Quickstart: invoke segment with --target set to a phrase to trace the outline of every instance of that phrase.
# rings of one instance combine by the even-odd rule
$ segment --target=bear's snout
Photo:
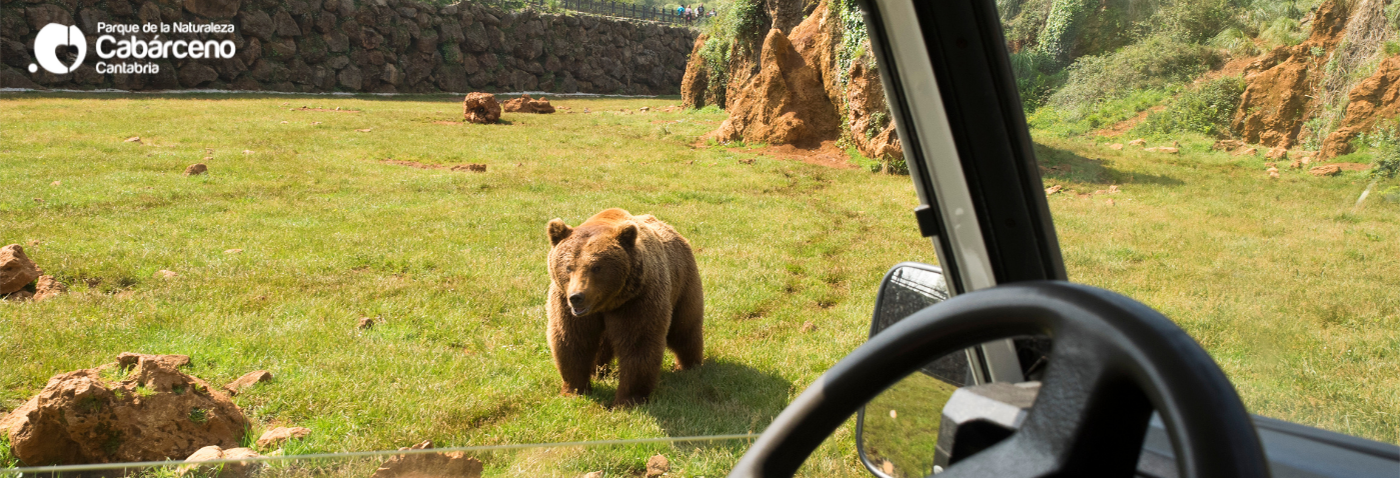
[[[589,311],[589,307],[585,303],[585,297],[583,293],[580,292],[569,295],[567,300],[568,300],[571,312],[576,316],[580,316],[584,315]]]

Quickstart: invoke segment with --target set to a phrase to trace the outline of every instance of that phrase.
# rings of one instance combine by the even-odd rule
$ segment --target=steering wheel
[[[1021,428],[1000,443],[960,461],[937,476],[947,477],[1133,476],[1148,423],[1154,408],[1160,413],[1172,440],[1181,477],[1268,477],[1268,464],[1251,420],[1230,382],[1207,353],[1186,333],[1161,314],[1129,298],[1103,289],[1057,281],[1020,282],[964,294],[922,310],[876,335],[817,379],[774,420],[730,473],[731,478],[791,476],[818,445],[863,404],[931,360],[983,342],[1015,336],[1044,334],[1053,338],[1053,347],[1040,391]]]

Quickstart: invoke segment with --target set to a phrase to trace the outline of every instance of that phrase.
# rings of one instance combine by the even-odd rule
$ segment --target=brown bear
[[[633,216],[625,210],[613,208],[598,213],[573,229],[558,218],[549,222],[547,230],[552,245],[547,264],[552,281],[548,294],[548,317],[547,336],[556,367],[563,378],[563,394],[590,393],[592,375],[617,357],[619,380],[614,406],[626,406],[644,402],[658,383],[665,348],[671,348],[682,371],[701,365],[703,358],[703,292],[697,265],[688,241],[668,225],[650,215]]]

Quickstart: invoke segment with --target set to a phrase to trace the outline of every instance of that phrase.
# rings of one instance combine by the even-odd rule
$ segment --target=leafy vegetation
[[[1010,53],[1010,61],[1023,107],[1026,111],[1032,111],[1041,106],[1047,101],[1049,97],[1065,83],[1068,73],[1057,67],[1057,63],[1052,56],[1040,50],[1033,49]]]
[[[1400,121],[1392,120],[1382,122],[1374,127],[1371,132],[1361,134],[1353,143],[1354,148],[1362,150],[1368,150],[1373,158],[1372,175],[1379,179],[1390,179],[1400,175]]]
[[[8,433],[0,433],[0,469],[7,468],[11,468],[21,466],[21,462],[13,454],[11,445]],[[2,473],[0,473],[0,476],[9,476]]]
[[[836,51],[837,57],[836,66],[839,84],[844,86],[849,82],[848,73],[854,61],[870,61],[869,66],[876,67],[874,55],[867,55],[869,39],[863,15],[856,0],[833,0],[831,7],[841,25],[841,42]]]
[[[1186,90],[1163,110],[1150,115],[1136,128],[1139,132],[1160,137],[1180,133],[1195,133],[1211,137],[1222,138],[1231,136],[1230,125],[1235,111],[1238,107],[1245,86],[1241,77],[1224,77],[1203,83],[1197,87]]]
[[[1106,100],[1119,99],[1137,91],[1152,89],[1162,89],[1187,82],[1217,64],[1220,59],[1214,51],[1204,46],[1182,43],[1164,35],[1156,35],[1107,55],[1082,57],[1069,67],[1065,85],[1049,97],[1049,104],[1065,111],[1073,117],[1091,114],[1097,105]]]

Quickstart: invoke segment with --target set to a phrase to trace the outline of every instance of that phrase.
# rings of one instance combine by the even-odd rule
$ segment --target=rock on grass
[[[303,427],[278,427],[264,433],[256,442],[259,448],[266,449],[275,447],[286,441],[294,439],[303,439],[311,433],[310,429]]]
[[[463,104],[464,118],[467,122],[482,124],[496,123],[499,119],[502,111],[500,105],[492,94],[486,93],[474,92],[466,95]]]
[[[271,381],[273,377],[269,371],[265,370],[257,370],[259,371],[250,372],[231,382],[223,386],[223,389],[231,395],[236,395],[245,389],[258,383]]]
[[[432,477],[455,478],[480,478],[484,465],[475,458],[465,456],[464,452],[440,452],[403,455],[394,455],[378,468],[371,478],[413,478]],[[425,441],[412,447],[399,449],[402,450],[424,450],[433,448],[432,441]]]
[[[8,435],[13,455],[25,463],[42,464],[73,464],[154,461],[189,456],[205,446],[215,445],[225,448],[237,448],[249,423],[242,412],[227,396],[200,379],[178,371],[176,364],[189,361],[187,356],[162,356],[139,354],[122,354],[126,361],[55,375],[38,395],[0,420],[0,432]],[[134,363],[129,368],[121,363]],[[112,379],[114,373],[122,378]]]
[[[651,457],[646,464],[646,478],[653,478],[661,476],[670,471],[669,462],[667,458],[663,455],[659,454]]]
[[[210,476],[214,470],[218,470],[217,478],[243,478],[253,476],[263,464],[259,462],[235,462],[212,465],[184,465],[178,468],[177,474],[181,476]],[[211,445],[200,449],[186,459],[186,463],[195,463],[203,461],[240,459],[247,458],[262,458],[254,450],[244,447],[228,449],[224,449],[218,446]]]
[[[8,294],[18,291],[37,279],[41,273],[40,269],[28,258],[19,244],[11,244],[0,248],[0,294]]]

